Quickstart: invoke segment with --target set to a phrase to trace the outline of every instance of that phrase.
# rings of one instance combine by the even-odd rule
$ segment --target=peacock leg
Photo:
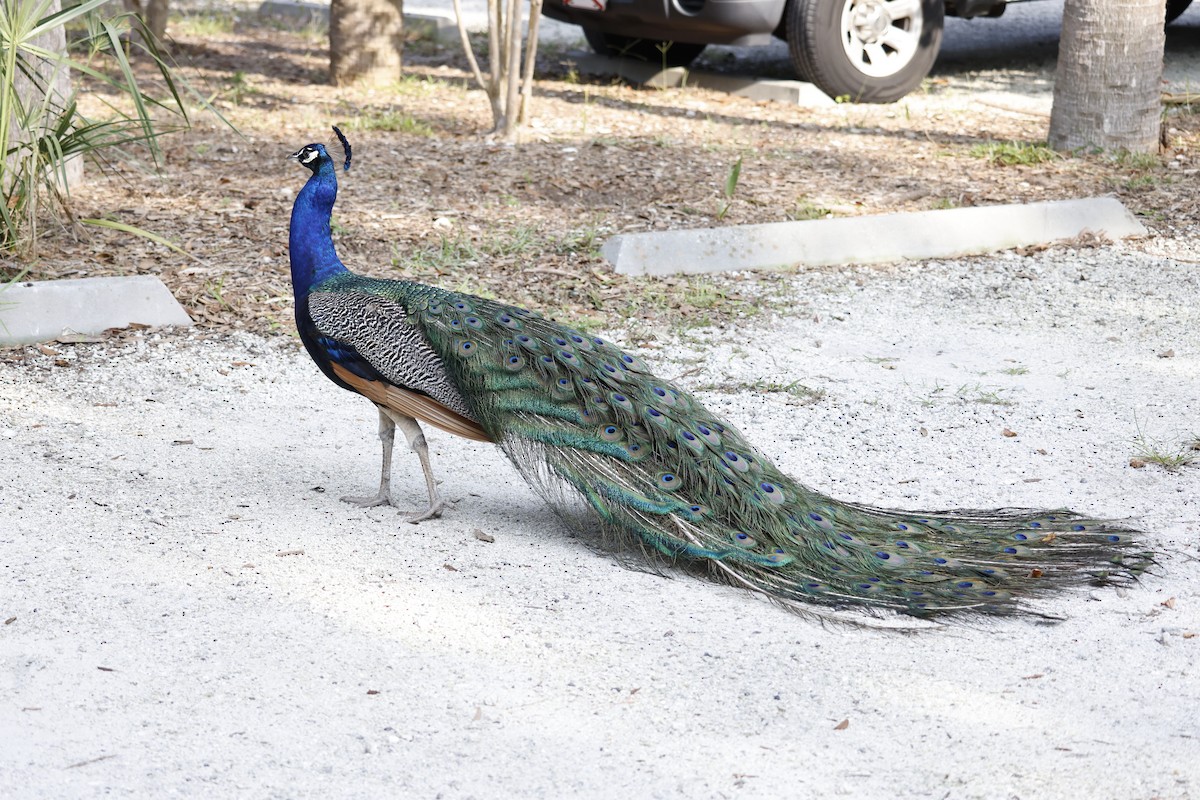
[[[382,464],[379,491],[373,496],[343,496],[341,500],[363,508],[391,504],[390,493],[391,468],[394,440],[395,422],[383,409],[379,407],[379,436],[382,446]]]
[[[395,414],[394,421],[405,435],[411,448],[418,456],[425,478],[429,495],[429,506],[424,512],[413,512],[405,517],[405,521],[416,524],[424,520],[440,517],[443,511],[451,509],[454,504],[440,496],[431,468],[427,444],[423,432],[416,419],[406,416]]]

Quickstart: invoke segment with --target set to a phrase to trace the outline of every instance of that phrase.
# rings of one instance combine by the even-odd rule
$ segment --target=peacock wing
[[[492,440],[448,376],[441,358],[432,348],[400,299],[361,289],[335,287],[322,291],[314,291],[308,297],[308,311],[318,335],[318,344],[329,357],[332,370],[338,379],[377,404],[467,438],[483,441]]]

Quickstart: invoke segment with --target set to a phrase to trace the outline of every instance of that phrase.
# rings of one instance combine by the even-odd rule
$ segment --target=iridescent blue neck
[[[328,155],[321,155],[319,166],[296,197],[291,216],[289,235],[289,246],[292,281],[296,298],[306,297],[312,288],[332,276],[346,270],[336,253],[332,240],[330,223],[332,210],[337,194],[336,168]]]

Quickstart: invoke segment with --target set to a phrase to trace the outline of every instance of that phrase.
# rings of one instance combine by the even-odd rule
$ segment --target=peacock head
[[[288,159],[296,159],[303,165],[307,167],[314,173],[318,172],[323,162],[327,163],[331,163],[331,159],[323,144],[316,143],[307,145],[302,148],[291,155]]]
[[[319,171],[324,164],[332,165],[333,161],[325,146],[319,143],[314,143],[305,146],[291,155],[288,159],[295,159],[308,168],[315,174]],[[338,137],[345,155],[344,170],[349,171],[351,160],[351,147],[347,139],[335,125],[332,129]]]

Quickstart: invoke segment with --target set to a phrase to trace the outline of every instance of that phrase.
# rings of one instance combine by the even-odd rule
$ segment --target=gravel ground
[[[1200,273],[1193,261],[1165,260],[1119,247],[876,268],[848,268],[795,275],[795,312],[774,322],[682,333],[636,331],[648,361],[695,388],[795,477],[846,499],[908,507],[1067,505],[1091,514],[1136,518],[1162,566],[1133,589],[1070,593],[1045,604],[1067,620],[1051,626],[1017,618],[963,623],[915,634],[816,625],[734,589],[626,569],[572,537],[492,447],[432,434],[435,465],[458,506],[443,519],[410,527],[391,509],[354,510],[336,498],[374,486],[377,454],[372,408],[328,384],[288,338],[145,331],[102,343],[9,352],[0,366],[0,483],[0,796],[26,798],[117,796],[288,797],[793,797],[797,796],[1186,798],[1199,793],[1200,469],[1131,468],[1138,431],[1179,453],[1200,431]],[[415,506],[423,494],[413,458],[398,457],[396,496]],[[763,382],[809,386],[809,398],[761,390]]]
[[[788,313],[738,321],[732,302],[724,327],[675,331],[608,298],[605,315],[641,321],[615,335],[637,345],[665,377],[679,376],[795,477],[841,498],[902,507],[1070,506],[1084,513],[1136,519],[1162,566],[1133,589],[1069,593],[1044,604],[1066,620],[1053,626],[1020,619],[965,622],[912,635],[854,627],[822,627],[732,588],[626,569],[571,535],[493,448],[431,434],[436,469],[459,506],[442,519],[410,527],[391,509],[354,510],[336,498],[374,488],[378,460],[374,410],[325,382],[289,337],[217,332],[273,308],[287,324],[282,223],[295,179],[261,167],[325,131],[345,100],[370,110],[378,100],[323,87],[323,44],[203,35],[188,40],[198,65],[240,76],[252,91],[227,109],[254,138],[242,149],[202,130],[171,153],[164,186],[130,182],[126,213],[175,233],[213,269],[99,238],[47,252],[39,274],[160,273],[205,329],[133,332],[102,342],[0,352],[0,797],[128,797],[792,797],[797,796],[1185,798],[1199,794],[1200,468],[1131,467],[1138,435],[1159,455],[1185,454],[1200,432],[1200,284],[1189,116],[1174,115],[1167,163],[1098,181],[1097,165],[1075,161],[1000,171],[960,152],[984,138],[1039,140],[1048,103],[1050,43],[1031,49],[1028,69],[951,70],[948,87],[895,109],[789,110],[707,95],[550,84],[539,108],[548,145],[484,157],[485,106],[474,96],[434,83],[402,101],[438,134],[357,133],[365,157],[343,188],[346,260],[376,272],[448,207],[466,230],[540,216],[583,217],[575,194],[596,200],[609,222],[653,211],[643,228],[680,226],[681,207],[707,208],[734,151],[705,152],[754,128],[733,222],[765,222],[785,198],[838,207],[865,198],[863,213],[909,208],[889,195],[911,189],[870,175],[910,176],[926,193],[904,203],[1028,201],[1113,190],[1152,225],[1154,237],[1129,245],[883,267],[822,270],[729,285]],[[538,269],[481,276],[550,299],[544,256],[525,255]],[[672,158],[667,176],[646,181],[634,127],[698,144],[654,145],[655,170]],[[651,192],[608,200],[592,189],[537,196],[562,175]],[[488,205],[457,181],[463,171],[516,193],[516,207]],[[395,497],[415,507],[424,493],[414,460],[398,454]],[[795,147],[804,159],[756,165],[753,153]],[[387,173],[385,140],[420,168]],[[1193,24],[1186,15],[1170,36],[1185,44]],[[227,185],[211,178],[214,167],[243,177]],[[569,172],[551,158],[576,147]],[[396,209],[378,187],[414,201]],[[102,189],[83,199],[111,207]],[[530,175],[510,189],[516,166]]]

